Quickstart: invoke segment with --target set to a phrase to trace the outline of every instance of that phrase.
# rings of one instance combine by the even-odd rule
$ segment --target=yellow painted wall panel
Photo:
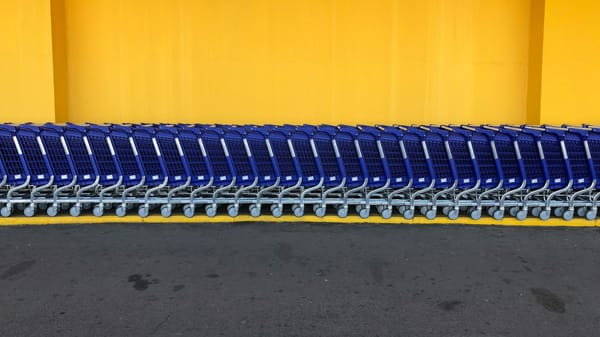
[[[372,123],[525,122],[527,109],[530,3],[525,0],[378,0],[372,1],[348,0],[230,0],[224,1],[202,0],[65,0],[68,95],[68,119],[79,122],[90,121],[158,121],[248,123]]]
[[[33,122],[54,121],[54,105],[52,51],[50,13],[50,0],[1,0],[0,5],[0,121],[20,122],[35,121]]]
[[[546,0],[543,59],[542,86],[541,123],[591,123],[600,124],[600,101],[598,92],[600,87],[600,2],[595,0],[572,0],[568,1],[554,0]]]

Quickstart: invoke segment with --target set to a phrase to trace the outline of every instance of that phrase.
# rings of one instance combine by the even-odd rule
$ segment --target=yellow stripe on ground
[[[67,215],[52,217],[41,215],[29,218],[22,216],[14,216],[6,218],[0,218],[0,226],[83,224],[108,224],[112,223],[125,224],[153,223],[160,224],[170,223],[174,224],[187,223],[228,223],[251,222],[296,222],[313,223],[317,222],[325,223],[360,224],[414,224],[437,225],[462,224],[468,225],[499,226],[557,227],[598,227],[597,220],[591,221],[583,219],[577,219],[566,221],[559,218],[554,218],[544,221],[532,217],[522,221],[509,217],[502,220],[496,220],[492,218],[483,218],[477,221],[467,217],[450,220],[444,217],[440,217],[433,220],[429,220],[423,217],[417,217],[412,220],[407,220],[399,216],[386,220],[376,215],[363,219],[356,215],[340,218],[335,215],[320,218],[313,215],[307,215],[300,218],[290,215],[285,215],[279,218],[268,215],[263,215],[257,218],[247,215],[241,215],[234,218],[224,215],[211,218],[200,214],[190,219],[182,215],[176,215],[166,218],[159,215],[152,215],[146,218],[141,218],[134,213],[125,217],[110,215],[99,217],[88,215],[77,217],[72,217]]]

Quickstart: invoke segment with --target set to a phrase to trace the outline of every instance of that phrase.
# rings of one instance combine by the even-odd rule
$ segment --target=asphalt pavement
[[[0,227],[0,336],[417,336],[595,336],[600,334],[600,230],[592,228],[526,228],[448,225],[350,225],[291,223],[243,223],[239,224],[207,224],[81,225]]]

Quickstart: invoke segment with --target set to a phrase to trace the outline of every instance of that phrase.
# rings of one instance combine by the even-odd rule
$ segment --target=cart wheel
[[[407,209],[409,210],[404,211],[403,216],[408,220],[412,220],[414,217],[414,210],[412,209]]]
[[[591,221],[596,219],[597,215],[597,211],[595,210],[588,210],[585,215],[586,219]]]
[[[188,218],[192,218],[194,215],[195,211],[195,207],[191,205],[184,205],[183,208],[184,216],[186,216]]]
[[[520,208],[518,207],[511,207],[509,210],[509,215],[513,217],[516,217],[518,212],[520,211]]]
[[[298,217],[302,217],[304,214],[304,207],[303,207],[299,205],[293,205],[292,208],[292,210],[295,216]]]
[[[77,205],[75,205],[71,207],[69,211],[70,215],[74,217],[78,217],[81,213],[81,207]]]
[[[386,219],[390,219],[392,215],[392,209],[386,207],[381,210],[380,209],[380,213],[382,217],[382,218]]]
[[[337,208],[337,213],[338,217],[342,218],[346,218],[348,214],[348,207],[346,206],[341,206]]]
[[[260,216],[261,210],[259,206],[254,204],[249,206],[249,209],[251,216],[255,217],[259,217]]]
[[[3,217],[9,217],[11,215],[12,211],[10,207],[9,206],[5,206],[4,208],[3,206],[1,210],[0,208],[0,215]]]
[[[421,215],[426,215],[429,210],[430,209],[426,206],[422,206],[421,205],[420,210]]]
[[[370,207],[368,206],[361,206],[361,208],[358,213],[359,213],[359,216],[363,219],[367,219],[369,217],[370,213]]]
[[[24,209],[24,215],[27,217],[32,217],[35,213],[35,206],[30,206],[32,205],[28,206]]]
[[[217,207],[216,207],[212,205],[207,205],[205,208],[206,215],[211,218],[216,216],[217,211]]]
[[[448,218],[451,220],[455,220],[457,219],[459,215],[459,211],[455,209],[451,210],[448,214]]]
[[[235,217],[238,215],[239,211],[239,206],[235,204],[232,204],[227,206],[228,214],[231,217]]]
[[[553,213],[556,217],[560,217],[563,216],[564,212],[565,212],[565,208],[563,207],[557,207],[559,208],[555,208]]]
[[[162,216],[166,218],[170,217],[172,213],[172,206],[170,205],[161,205],[160,209],[161,213]]]
[[[540,215],[540,214],[542,210],[540,207],[535,207],[531,210],[531,214],[535,217],[541,216]]]
[[[49,206],[46,211],[47,215],[51,217],[55,217],[58,213],[58,207],[56,206]]]
[[[115,213],[118,217],[124,217],[126,214],[127,208],[122,205],[120,205],[116,208]]]
[[[494,216],[495,212],[498,210],[498,207],[492,206],[494,207],[489,207],[487,210],[488,215],[490,216]]]
[[[481,219],[482,213],[481,209],[474,208],[470,213],[470,215],[473,220],[477,220]]]
[[[427,211],[425,215],[428,220],[432,220],[436,218],[437,212],[437,210],[431,209]]]
[[[564,220],[569,221],[573,219],[574,215],[574,211],[572,210],[567,210],[563,212],[562,216]]]
[[[279,206],[274,204],[274,205],[271,206],[271,211],[273,216],[277,218],[281,217],[282,215],[282,207]]]
[[[449,216],[449,214],[452,210],[453,208],[449,206],[446,206],[442,208],[442,212],[445,216]]]
[[[495,211],[494,210],[493,215],[494,219],[498,220],[502,220],[504,217],[504,211],[499,209]]]
[[[545,221],[549,219],[551,214],[549,210],[544,210],[540,212],[539,216],[541,220]]]
[[[316,216],[320,218],[324,217],[326,212],[326,208],[320,206],[316,208],[315,211],[314,210]]]
[[[93,214],[97,217],[101,217],[104,213],[104,206],[98,205],[96,205],[93,210]]]
[[[406,206],[398,206],[397,209],[400,214],[403,214],[406,210],[407,209]]]
[[[523,210],[521,210],[517,212],[516,217],[518,220],[522,221],[526,219],[527,217],[527,211]]]
[[[138,209],[138,215],[143,218],[144,218],[148,217],[149,213],[149,206],[147,205],[140,205]]]
[[[585,207],[581,207],[577,209],[577,215],[580,217],[585,217],[587,210],[587,208]]]

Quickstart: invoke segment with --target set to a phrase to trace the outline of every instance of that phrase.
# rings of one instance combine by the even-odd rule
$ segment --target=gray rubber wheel
[[[522,221],[526,219],[527,217],[527,211],[523,210],[521,210],[517,212],[516,217],[518,220]]]
[[[481,219],[482,213],[482,211],[481,210],[476,208],[470,212],[470,215],[473,220],[477,220]]]
[[[499,208],[494,206],[487,209],[487,211],[488,215],[493,217],[495,213],[498,209]]]
[[[545,221],[549,219],[550,217],[550,211],[548,210],[544,210],[540,212],[539,217],[541,220]]]
[[[229,217],[237,217],[237,216],[239,212],[239,206],[237,205],[228,205],[227,209]]]
[[[442,208],[442,212],[445,216],[449,216],[449,215],[453,208],[449,206],[446,206]]]
[[[587,212],[587,208],[585,207],[581,207],[577,209],[577,215],[580,217],[585,217],[585,216]]]
[[[138,209],[138,215],[143,218],[144,218],[148,217],[149,213],[149,206],[147,205],[140,205]]]
[[[513,217],[516,217],[518,212],[521,210],[517,207],[511,207],[509,210],[509,215]]]
[[[251,205],[250,204],[249,209],[251,216],[255,217],[259,217],[261,212],[260,206],[256,205]]]
[[[504,211],[499,209],[495,211],[494,210],[493,215],[494,219],[498,220],[502,220],[504,217]]]
[[[8,206],[4,206],[6,207],[2,207],[2,209],[0,209],[0,215],[3,217],[9,217],[11,215],[12,211]]]
[[[569,221],[573,219],[574,215],[574,211],[570,210],[567,210],[563,212],[562,216],[564,220]]]
[[[348,214],[348,207],[346,206],[341,206],[337,208],[337,213],[338,217],[342,218],[346,218]]]
[[[104,207],[100,205],[96,205],[93,210],[93,214],[97,217],[99,217],[103,216],[104,212]]]
[[[46,209],[46,211],[47,215],[51,217],[55,217],[58,213],[58,207],[56,206],[51,206]]]
[[[591,221],[596,219],[597,215],[597,211],[593,210],[588,210],[590,211],[587,211],[585,216],[586,218],[586,219]]]
[[[217,207],[216,207],[212,205],[207,205],[205,208],[206,215],[211,218],[216,216],[217,212]]]
[[[35,206],[27,206],[24,210],[24,214],[26,217],[30,217],[34,216],[35,212]]]
[[[562,217],[565,211],[566,211],[564,207],[558,207],[553,210],[553,212],[554,216],[558,217]]]
[[[382,218],[386,219],[390,219],[392,215],[392,210],[389,208],[385,208],[381,210],[380,213],[382,217]]]
[[[81,207],[76,205],[74,206],[72,206],[69,211],[70,215],[74,217],[78,217],[81,213]]]
[[[436,218],[437,212],[437,210],[431,209],[427,211],[425,215],[428,220],[432,220]]]
[[[358,213],[359,213],[359,216],[363,219],[367,219],[369,217],[370,213],[370,207],[366,206],[362,206]]]
[[[162,205],[161,208],[161,215],[166,218],[170,217],[172,213],[172,206],[170,205]]]
[[[126,214],[127,209],[123,205],[119,205],[115,210],[115,214],[119,217],[124,217]]]
[[[535,217],[541,216],[540,215],[540,214],[542,210],[540,207],[535,207],[531,210],[531,214]]]
[[[408,220],[412,220],[414,217],[414,210],[412,209],[407,209],[409,210],[405,210],[405,212],[403,214],[404,218]]]
[[[282,215],[282,207],[280,207],[277,205],[273,205],[271,208],[272,215],[277,218],[281,217]]]
[[[195,207],[191,205],[185,205],[183,208],[184,216],[186,216],[188,218],[192,218],[194,215],[195,211]]]
[[[298,205],[294,205],[292,208],[292,210],[295,216],[298,217],[302,217],[304,214],[304,208],[302,206]]]
[[[326,212],[326,211],[325,207],[318,206],[314,211],[316,216],[320,218],[324,217]]]
[[[448,217],[451,220],[456,220],[458,218],[459,214],[459,210],[454,209],[450,211],[449,210]]]

